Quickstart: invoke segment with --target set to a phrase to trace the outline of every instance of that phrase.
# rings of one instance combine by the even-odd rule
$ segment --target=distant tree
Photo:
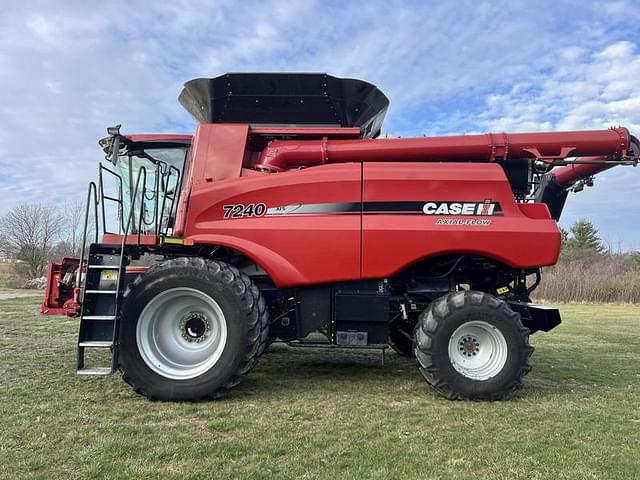
[[[76,254],[73,245],[67,241],[63,240],[58,242],[50,249],[48,257],[48,261],[58,262],[65,257],[74,257]]]
[[[63,230],[64,243],[60,247],[59,251],[65,254],[62,256],[74,257],[78,257],[81,251],[85,212],[85,205],[81,200],[77,199],[64,206],[64,216],[65,218]],[[90,242],[94,229],[94,217],[90,214],[88,218],[87,238]],[[64,251],[61,247],[65,247]]]
[[[589,221],[583,219],[574,223],[570,229],[572,236],[571,240],[576,248],[592,250],[598,253],[603,253],[606,249],[599,235],[598,231],[593,224]]]
[[[12,253],[11,248],[9,244],[9,242],[5,235],[0,231],[0,257],[10,257]]]
[[[44,275],[51,249],[64,228],[64,218],[57,207],[41,204],[21,204],[11,210],[0,219],[0,235],[4,240],[4,249],[7,253],[24,262],[20,267],[30,278],[36,278]]]
[[[563,248],[565,252],[578,252],[602,254],[607,250],[603,243],[595,226],[588,220],[582,219],[577,221],[570,227],[570,231],[562,230],[563,244]]]

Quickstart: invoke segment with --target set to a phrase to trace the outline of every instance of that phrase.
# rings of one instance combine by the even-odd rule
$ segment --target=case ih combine
[[[114,127],[100,143],[109,161],[100,165],[98,183],[90,182],[86,218],[95,224],[87,254],[51,265],[42,313],[79,316],[78,374],[108,374],[121,369],[124,379],[139,393],[155,400],[195,400],[218,397],[236,386],[255,365],[266,347],[276,339],[298,347],[393,348],[402,355],[414,356],[426,382],[449,399],[497,400],[505,398],[521,387],[533,349],[528,342],[530,333],[550,330],[560,323],[559,310],[530,303],[530,295],[540,281],[540,268],[556,263],[562,239],[557,224],[569,191],[591,185],[594,174],[619,164],[638,164],[640,144],[625,128],[595,131],[472,135],[429,138],[377,139],[389,101],[376,87],[366,82],[317,74],[230,74],[211,79],[196,79],[186,84],[179,101],[200,122],[194,135],[123,135]],[[100,368],[85,365],[85,352],[93,347],[111,350],[111,365]]]

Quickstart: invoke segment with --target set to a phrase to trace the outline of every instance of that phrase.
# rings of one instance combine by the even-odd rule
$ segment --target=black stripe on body
[[[308,204],[293,204],[277,207],[268,208],[266,216],[314,215],[339,214],[360,214],[361,210],[364,215],[414,215],[437,216],[502,216],[503,213],[499,203],[495,202],[494,214],[490,215],[473,214],[469,215],[453,214],[425,214],[423,210],[426,203],[467,203],[480,204],[483,202],[458,202],[448,201],[444,202],[432,201],[399,201],[397,202],[387,201],[360,202],[330,203]]]

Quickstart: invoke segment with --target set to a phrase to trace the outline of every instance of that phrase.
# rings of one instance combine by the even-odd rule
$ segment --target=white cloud
[[[53,43],[55,39],[56,30],[54,26],[51,22],[47,20],[41,15],[36,15],[30,18],[29,18],[26,25],[39,39],[47,43]]]
[[[565,56],[562,63],[546,72],[536,74],[534,83],[516,84],[508,93],[499,95],[487,95],[485,99],[486,110],[482,116],[481,126],[490,130],[558,129],[563,130],[607,127],[622,124],[640,133],[640,84],[637,80],[640,76],[640,54],[633,43],[626,41],[619,41],[589,55],[575,55]]]

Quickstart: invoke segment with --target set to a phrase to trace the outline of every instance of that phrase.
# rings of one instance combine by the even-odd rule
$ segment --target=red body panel
[[[192,148],[189,155],[187,171],[178,207],[174,231],[176,235],[181,236],[184,232],[184,224],[187,207],[190,202],[190,193],[191,189],[205,183],[240,177],[246,146],[249,126],[244,124],[200,124],[196,131]]]
[[[519,271],[555,264],[559,255],[562,236],[549,210],[559,219],[568,187],[616,164],[637,164],[640,159],[640,143],[626,128],[573,132],[508,133],[424,138],[388,139],[363,138],[379,131],[379,124],[361,123],[362,127],[339,127],[315,124],[281,126],[276,124],[255,126],[244,123],[199,123],[194,135],[170,134],[123,135],[129,142],[190,145],[184,169],[175,188],[169,181],[169,170],[156,169],[155,199],[172,197],[167,223],[163,224],[163,211],[154,210],[153,234],[126,235],[125,244],[161,248],[165,243],[175,249],[172,253],[192,255],[207,253],[197,247],[227,247],[241,253],[263,269],[278,288],[297,287],[345,281],[390,278],[421,261],[449,255],[474,255],[492,259]],[[42,314],[80,315],[79,292],[73,274],[80,280],[86,271],[78,259],[66,259],[50,266]],[[103,234],[103,244],[120,244],[123,235]],[[107,153],[117,144],[113,137],[100,142]],[[372,121],[380,121],[387,105],[385,97]],[[537,183],[536,203],[522,203]],[[552,171],[533,170],[534,161],[546,163]],[[173,211],[173,191],[180,189],[177,210]],[[116,199],[105,196],[100,182],[101,201]],[[251,110],[244,106],[239,111],[245,115]],[[347,120],[335,124],[357,125]],[[94,182],[88,191],[97,194]],[[582,156],[577,164],[569,159]]]
[[[485,217],[482,223],[474,225],[444,225],[435,223],[442,219],[473,220],[473,217],[461,215],[363,215],[363,245],[362,270],[364,278],[378,278],[391,276],[421,259],[452,253],[471,253],[495,259],[513,267],[524,268],[555,264],[560,250],[560,231],[544,206],[542,212],[538,207],[528,217],[516,203],[502,168],[495,164],[423,163],[373,163],[364,165],[364,201],[398,201],[481,202],[487,199],[500,203],[503,212],[502,216]],[[533,215],[542,217],[534,220]]]
[[[282,173],[277,175],[265,174],[226,180],[192,187],[185,237],[193,240],[195,244],[221,245],[234,248],[251,258],[267,272],[275,283],[280,287],[355,279],[360,277],[360,216],[329,213],[313,215],[271,216],[223,219],[225,205],[265,203],[269,208],[297,204],[336,204],[361,202],[361,164],[342,164]]]
[[[129,234],[126,239],[126,243],[131,244],[147,245],[148,246],[158,244],[157,239],[155,235],[143,234],[139,236],[135,234]],[[122,242],[123,236],[120,234],[107,233],[102,235],[101,243],[106,244],[110,244],[117,245]]]

